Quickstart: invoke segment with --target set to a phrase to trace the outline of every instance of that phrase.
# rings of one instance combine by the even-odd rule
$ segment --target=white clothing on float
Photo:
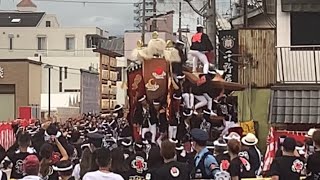
[[[183,93],[182,95],[184,102],[185,106],[189,109],[193,109],[194,105],[194,95],[191,93]]]
[[[151,125],[150,122],[151,121],[148,121],[149,125],[149,127],[147,128],[142,128],[141,133],[143,140],[145,137],[145,133],[150,131],[152,134],[152,143],[155,143],[156,139],[156,135],[157,129],[156,124]]]
[[[206,74],[208,73],[209,67],[209,63],[206,55],[202,52],[194,50],[190,50],[189,53],[193,58],[193,72],[196,72],[197,64],[198,64],[198,60],[200,60],[203,65],[203,73]]]
[[[206,93],[202,94],[204,95],[197,95],[193,96],[199,101],[195,106],[195,109],[198,109],[203,107],[207,105],[207,108],[210,110],[212,110],[212,104],[213,102],[211,97]]]
[[[177,126],[169,126],[168,133],[168,138],[171,139],[176,139],[177,131]]]

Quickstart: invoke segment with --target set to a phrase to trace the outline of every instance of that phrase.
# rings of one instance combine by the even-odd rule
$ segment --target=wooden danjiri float
[[[146,47],[143,46],[143,43],[140,39],[137,43],[137,48],[134,49],[131,55],[131,59],[135,60],[139,67],[135,68],[129,73],[128,86],[128,92],[130,100],[130,109],[134,107],[137,99],[144,94],[146,95],[149,102],[152,102],[153,100],[164,101],[169,105],[171,100],[171,96],[174,91],[179,91],[179,84],[174,79],[172,63],[181,61],[178,50],[174,47],[174,43],[170,40],[166,41],[160,38],[159,37],[157,32],[152,32],[152,39],[148,43]],[[214,78],[210,81],[212,82],[208,91],[221,90],[237,91],[245,89],[245,86],[238,84],[239,83],[226,82],[220,74],[216,74]],[[199,79],[199,73],[193,73],[190,68],[183,67],[183,73],[186,79],[195,84],[196,84]],[[211,120],[223,120],[223,117],[214,116]],[[130,80],[130,73],[133,72],[134,76]],[[140,73],[134,73],[134,71],[140,71]]]

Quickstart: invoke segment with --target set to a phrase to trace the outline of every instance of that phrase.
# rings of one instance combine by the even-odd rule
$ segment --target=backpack
[[[229,165],[230,165],[228,161],[223,161],[222,163],[221,161],[220,167],[220,171],[218,171],[215,175],[215,180],[230,180],[231,178],[230,173],[226,171],[229,167]]]
[[[217,180],[230,180],[231,178],[230,174],[226,171],[218,171],[215,175],[214,179]]]

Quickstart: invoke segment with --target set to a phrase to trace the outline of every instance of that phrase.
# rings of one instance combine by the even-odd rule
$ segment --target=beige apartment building
[[[11,120],[18,117],[19,111],[19,107],[40,104],[41,82],[41,62],[32,61],[27,59],[0,59],[0,121],[4,121]]]
[[[63,94],[69,94],[71,97],[80,95],[80,69],[98,69],[100,65],[100,54],[92,51],[100,46],[108,37],[108,32],[97,27],[62,27],[59,22],[56,15],[43,12],[37,10],[37,6],[30,0],[21,0],[17,5],[17,9],[13,11],[0,11],[0,59],[7,59],[9,64],[11,58],[13,63],[15,59],[26,59],[40,63],[41,78],[38,80],[41,85],[40,93],[38,93],[38,98],[43,97],[47,100],[48,86],[48,69],[43,68],[46,63],[54,66],[51,72],[51,95],[52,99]],[[36,104],[40,105],[41,100]],[[40,106],[48,106],[46,104]]]

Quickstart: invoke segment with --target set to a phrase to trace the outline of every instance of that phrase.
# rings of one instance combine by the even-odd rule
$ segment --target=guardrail
[[[277,81],[281,83],[320,83],[320,46],[288,46],[286,47],[276,47],[277,51]]]

